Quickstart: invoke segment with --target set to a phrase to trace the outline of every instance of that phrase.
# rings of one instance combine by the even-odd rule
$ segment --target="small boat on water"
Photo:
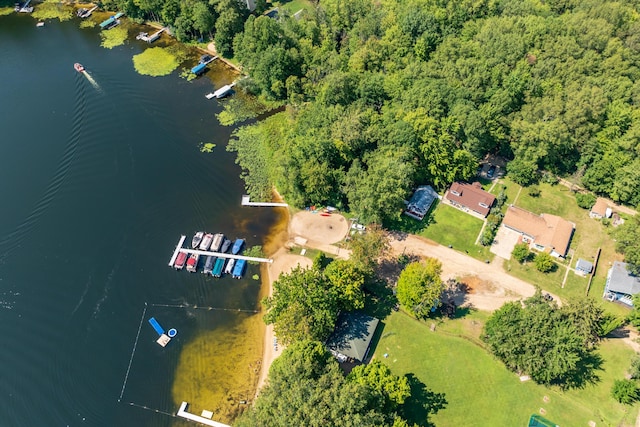
[[[187,260],[186,266],[186,270],[192,273],[196,272],[198,263],[199,255],[194,254],[190,254]]]
[[[246,265],[246,260],[242,259],[239,259],[235,264],[235,266],[232,273],[232,277],[236,279],[240,279],[243,276]]]
[[[207,233],[203,238],[200,244],[199,245],[199,249],[204,251],[208,250],[211,245],[212,241],[213,241],[214,235],[210,233]]]
[[[215,260],[215,257],[211,256],[207,256],[206,259],[204,268],[203,273],[206,274],[210,274],[212,273]]]
[[[196,249],[200,244],[203,239],[204,235],[204,232],[200,231],[193,236],[191,245],[193,249]]]
[[[221,277],[225,263],[225,259],[223,258],[217,258],[212,274],[215,277]]]
[[[210,250],[217,253],[224,239],[224,234],[220,233],[218,233],[213,236],[213,241],[211,245]]]
[[[231,274],[233,270],[234,265],[236,261],[236,260],[232,258],[228,260],[228,261],[224,271],[226,275],[227,274]]]
[[[42,21],[39,22],[35,25],[38,27],[44,27],[45,23]]]
[[[230,239],[224,238],[223,242],[219,251],[219,252],[223,253],[227,253],[230,247],[232,242]]]
[[[188,254],[184,252],[179,252],[176,258],[176,260],[174,264],[174,268],[178,270],[180,270],[184,268],[187,258]]]
[[[85,69],[83,65],[79,63],[75,63],[74,65],[74,69],[80,73],[85,71]]]
[[[236,255],[241,252],[242,249],[245,241],[244,239],[237,238],[239,239],[236,239],[233,245],[231,252],[232,254]]]
[[[206,99],[210,99],[214,98],[215,95],[213,93],[209,93],[205,95]]]

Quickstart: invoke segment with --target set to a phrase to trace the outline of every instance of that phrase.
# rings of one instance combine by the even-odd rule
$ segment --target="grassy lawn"
[[[288,1],[284,0],[285,1],[276,1],[272,2],[272,5],[287,10],[291,15],[302,9],[308,10],[309,11],[313,10],[313,6],[311,2],[307,0],[292,0]]]
[[[520,382],[517,376],[506,368],[483,349],[478,338],[488,314],[476,311],[463,318],[439,323],[435,331],[430,330],[430,323],[419,322],[397,311],[384,320],[384,328],[374,356],[390,366],[395,374],[414,374],[432,393],[444,393],[447,405],[429,420],[438,427],[457,426],[524,426],[531,414],[537,414],[542,407],[546,412],[545,417],[564,427],[577,426],[587,426],[589,421],[595,421],[597,426],[618,426],[631,425],[637,414],[639,405],[629,408],[619,404],[609,396],[614,379],[622,379],[634,352],[620,341],[608,340],[601,344],[599,352],[603,360],[602,370],[597,372],[600,381],[583,388],[564,392],[556,388],[543,387],[532,382]],[[411,421],[423,426],[427,425],[416,407]]]
[[[483,225],[483,221],[459,210],[440,202],[430,215],[427,227],[417,233],[420,235],[435,241],[445,246],[451,246],[455,249],[461,252],[465,252],[477,259],[484,260],[493,258],[493,254],[489,253],[489,248],[474,244]]]
[[[517,184],[505,178],[499,180],[491,191],[496,197],[505,187],[505,194],[508,196],[503,206],[502,212],[505,212],[508,206],[513,203],[516,199],[517,194],[521,187]]]

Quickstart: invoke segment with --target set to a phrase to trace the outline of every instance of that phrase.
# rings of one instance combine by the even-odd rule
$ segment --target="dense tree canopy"
[[[535,296],[526,300],[523,305],[519,302],[507,303],[490,317],[484,327],[483,339],[492,351],[508,368],[520,373],[529,375],[537,382],[547,384],[558,384],[564,386],[574,386],[583,384],[590,379],[597,361],[592,352],[598,339],[603,332],[602,325],[606,318],[596,304],[583,299],[559,308],[553,303],[548,303],[539,292]]]
[[[636,215],[625,222],[623,225],[619,226],[615,233],[616,241],[616,250],[624,254],[625,258],[625,262],[629,263],[628,269],[635,274],[640,274],[640,216]]]
[[[426,182],[441,190],[455,180],[472,178],[479,158],[494,152],[512,159],[506,170],[516,182],[527,185],[537,182],[543,169],[561,175],[576,174],[588,189],[623,203],[640,204],[640,146],[636,138],[640,114],[636,106],[640,89],[640,25],[633,18],[640,10],[634,3],[593,0],[577,2],[546,2],[511,0],[477,2],[454,0],[443,2],[420,0],[382,2],[329,0],[319,2],[313,11],[297,19],[284,17],[277,22],[264,16],[250,17],[232,45],[249,76],[243,86],[262,97],[288,103],[292,108],[278,117],[281,123],[279,142],[268,136],[253,141],[268,147],[269,179],[293,205],[328,204],[349,208],[366,221],[380,222],[396,218],[412,188]],[[240,161],[244,169],[251,169],[250,163]],[[239,153],[248,144],[238,143]]]
[[[398,300],[405,310],[420,318],[426,318],[440,303],[440,298],[445,288],[440,276],[442,269],[441,262],[433,258],[428,258],[424,261],[420,262],[413,262],[407,265],[400,275],[397,287],[397,294]]]

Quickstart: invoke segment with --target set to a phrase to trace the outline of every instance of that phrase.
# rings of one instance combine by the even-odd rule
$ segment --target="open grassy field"
[[[428,221],[428,226],[417,234],[435,241],[445,246],[450,246],[454,249],[467,253],[475,258],[480,260],[493,259],[493,254],[489,253],[489,248],[474,244],[483,225],[483,221],[446,204],[440,202],[437,207],[432,211]]]
[[[432,393],[444,393],[447,405],[430,419],[431,423],[440,427],[525,426],[530,415],[540,413],[541,408],[546,412],[545,417],[564,427],[587,427],[592,420],[598,426],[632,426],[640,406],[625,407],[610,397],[610,390],[614,380],[623,378],[634,352],[619,340],[608,340],[602,343],[599,352],[603,360],[602,369],[597,371],[598,381],[581,389],[566,391],[540,386],[531,381],[521,382],[516,374],[509,371],[482,347],[479,338],[487,313],[473,312],[464,318],[439,322],[434,332],[430,330],[430,323],[419,322],[402,313],[396,312],[387,317],[374,356],[388,365],[395,374],[414,374]],[[421,426],[427,425],[419,408],[413,408],[411,421]]]
[[[291,14],[295,13],[302,9],[309,10],[313,10],[313,4],[308,0],[283,0],[272,2],[274,5],[287,11]]]

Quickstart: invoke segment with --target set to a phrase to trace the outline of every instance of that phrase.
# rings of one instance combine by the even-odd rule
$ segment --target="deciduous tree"
[[[440,276],[442,270],[440,262],[433,258],[428,258],[424,261],[411,263],[407,265],[400,275],[397,287],[397,296],[400,303],[407,311],[420,318],[428,317],[431,312],[440,304],[440,299],[441,295],[444,290],[444,285]]]

